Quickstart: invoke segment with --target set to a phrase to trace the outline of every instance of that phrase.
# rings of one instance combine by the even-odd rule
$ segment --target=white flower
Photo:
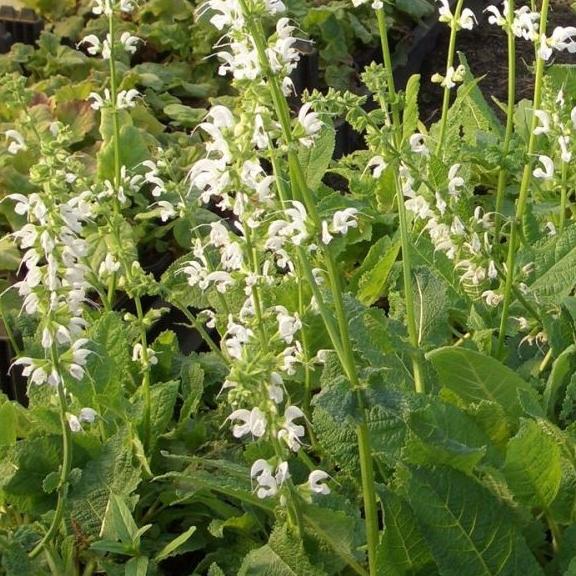
[[[281,0],[265,0],[265,5],[268,12],[272,15],[278,14],[286,11],[286,7]]]
[[[66,416],[70,429],[73,433],[77,433],[83,430],[80,421],[76,416],[71,414],[67,414]]]
[[[11,140],[12,140],[8,147],[8,153],[15,155],[22,150],[27,150],[27,147],[24,138],[21,133],[15,130],[7,130],[4,135]]]
[[[325,472],[321,470],[314,470],[309,474],[308,481],[308,485],[311,491],[316,494],[327,495],[331,493],[329,486],[323,482],[329,479],[329,475]]]
[[[226,293],[229,287],[234,285],[234,280],[231,275],[227,272],[223,271],[215,271],[210,273],[206,276],[206,280],[208,283],[213,282],[215,285],[217,291],[222,294]]]
[[[87,407],[80,409],[79,417],[79,421],[81,422],[94,423],[96,418],[98,414],[97,413],[94,409]]]
[[[282,376],[277,372],[272,372],[270,375],[270,380],[268,386],[268,395],[271,400],[277,404],[282,404],[284,397],[284,385]]]
[[[127,91],[124,90],[118,93],[117,98],[116,105],[118,109],[125,109],[132,108],[136,106],[136,99],[141,96],[137,89],[131,89]]]
[[[405,205],[406,209],[414,213],[416,218],[423,219],[427,219],[433,215],[433,214],[428,203],[423,196],[416,196],[405,201]]]
[[[294,365],[299,362],[301,362],[301,357],[302,349],[301,344],[297,341],[295,341],[293,346],[290,346],[285,349],[282,354],[282,364],[281,369],[289,375],[295,375],[295,369]]]
[[[205,158],[196,162],[189,172],[188,177],[191,188],[195,187],[202,192],[200,198],[202,202],[206,204],[210,202],[212,196],[219,196],[223,194],[230,182],[230,175],[225,161],[221,159],[211,159]]]
[[[571,114],[571,121],[575,129],[576,127],[576,106],[572,109]]]
[[[561,158],[563,162],[568,163],[570,162],[572,157],[572,153],[569,148],[570,142],[570,137],[566,135],[561,135],[558,140],[561,151]]]
[[[459,23],[461,28],[469,30],[473,29],[474,25],[478,23],[475,14],[468,8],[464,8],[461,14]]]
[[[136,343],[133,348],[132,357],[133,362],[140,362],[144,366],[151,365],[155,365],[159,362],[155,352],[152,348],[147,348],[147,358],[145,358],[144,349],[141,343]]]
[[[246,409],[239,409],[230,414],[227,420],[235,421],[239,421],[242,423],[233,425],[233,436],[236,438],[240,438],[248,434],[258,438],[262,437],[266,433],[267,421],[265,415],[257,406],[250,411]]]
[[[504,299],[503,295],[499,294],[492,290],[487,290],[482,293],[482,296],[485,300],[487,305],[493,307],[497,307]]]
[[[329,226],[327,221],[323,220],[322,223],[322,227],[321,236],[323,244],[328,245],[329,245],[333,238],[329,231]]]
[[[231,316],[228,321],[226,339],[224,340],[224,344],[229,355],[233,358],[240,359],[242,355],[243,347],[249,340],[253,336],[253,332],[249,329],[233,321]]]
[[[306,147],[310,147],[313,143],[314,139],[321,129],[323,124],[317,113],[311,110],[311,103],[305,103],[301,108],[298,114],[298,121],[304,130],[306,137],[300,138],[300,142]]]
[[[548,236],[552,237],[557,235],[557,231],[556,227],[553,222],[549,221],[545,226],[545,231],[547,232]]]
[[[302,323],[298,315],[299,314],[290,315],[285,307],[276,305],[275,310],[277,313],[278,330],[281,338],[288,344],[292,344],[295,335],[302,327]]]
[[[300,449],[301,443],[300,439],[305,435],[305,430],[304,426],[295,424],[292,422],[296,419],[303,418],[304,414],[297,406],[290,406],[285,409],[283,426],[277,435],[279,439],[284,440],[292,451],[296,452]]]
[[[177,213],[174,207],[170,202],[162,200],[156,203],[160,209],[160,215],[162,222],[166,222],[171,219],[175,217]]]
[[[107,253],[105,258],[102,262],[99,267],[99,276],[105,277],[116,272],[120,269],[120,264],[114,257],[111,253]]]
[[[447,23],[452,22],[453,18],[453,14],[451,12],[448,0],[435,0],[441,3],[441,6],[439,8],[439,21]]]
[[[91,92],[88,97],[88,100],[92,100],[91,108],[95,110],[99,110],[105,106],[106,104],[110,102],[110,91],[106,88],[104,91],[104,98],[99,94],[95,92]]]
[[[550,130],[550,116],[546,111],[542,110],[534,110],[534,116],[539,120],[540,124],[534,131],[534,135],[547,134]]]
[[[257,494],[258,498],[263,498],[275,496],[284,482],[290,478],[287,462],[281,462],[276,469],[275,475],[272,474],[272,466],[263,459],[259,459],[252,465],[250,473],[251,478],[256,480],[258,485]]]
[[[358,214],[358,209],[350,207],[343,210],[338,211],[334,213],[332,223],[332,232],[345,235],[350,228],[357,228],[358,224],[356,215]]]
[[[77,45],[78,48],[85,44],[88,44],[87,50],[88,54],[95,56],[99,54],[102,50],[102,44],[99,38],[95,34],[90,34],[82,39]]]
[[[30,377],[30,382],[36,385],[41,385],[47,382],[48,378],[47,365],[45,361],[41,361],[27,357],[23,357],[16,360],[12,365],[21,366],[25,366],[21,374],[26,378]]]
[[[489,6],[483,11],[490,13],[488,20],[489,24],[496,25],[500,27],[504,27],[507,23],[506,16],[505,16],[508,12],[508,2],[505,0],[503,8],[503,12],[502,15],[496,6]]]
[[[515,36],[524,38],[525,40],[534,41],[538,38],[538,34],[540,14],[537,12],[532,12],[528,6],[523,6],[516,10],[512,26],[512,30]]]
[[[429,152],[429,150],[425,143],[425,138],[423,134],[419,133],[415,133],[410,137],[409,142],[411,148],[414,153],[418,154],[427,155]]]
[[[372,176],[376,179],[380,178],[386,169],[388,165],[384,160],[382,156],[374,156],[368,163],[366,169],[372,168]]]
[[[120,8],[121,12],[127,13],[131,13],[135,9],[136,5],[136,1],[134,0],[120,0]]]
[[[549,180],[553,179],[554,175],[554,164],[551,158],[545,155],[540,155],[538,158],[540,163],[542,164],[543,169],[540,167],[536,168],[533,172],[534,177],[538,179]]]
[[[125,51],[131,54],[135,54],[137,50],[137,46],[141,39],[135,36],[133,36],[128,32],[123,32],[120,38],[120,41]]]
[[[100,15],[111,16],[113,12],[112,4],[112,0],[94,0],[94,4],[92,10],[95,15]]]
[[[461,166],[460,164],[453,164],[449,170],[448,177],[448,191],[450,196],[455,197],[459,197],[459,188],[463,187],[465,183],[463,178],[457,175],[459,170]]]

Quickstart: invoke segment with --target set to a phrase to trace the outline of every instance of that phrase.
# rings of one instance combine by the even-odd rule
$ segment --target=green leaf
[[[563,351],[554,362],[547,381],[543,397],[544,409],[549,418],[553,419],[562,393],[568,385],[570,380],[576,369],[576,346],[572,344]]]
[[[310,148],[301,147],[298,154],[299,161],[308,187],[312,191],[317,190],[331,162],[335,145],[335,131],[330,122],[324,118],[324,125],[318,137]]]
[[[149,558],[143,556],[139,556],[131,559],[127,563],[125,567],[125,576],[146,576],[148,573]]]
[[[521,503],[531,507],[538,507],[547,508],[555,498],[559,490],[562,478],[560,448],[556,441],[535,421],[522,418],[519,432],[508,442],[504,471],[508,484],[516,499]]]
[[[194,128],[206,117],[206,110],[203,108],[193,108],[180,104],[170,104],[165,106],[163,110],[164,114],[174,121],[173,123],[186,128]]]
[[[518,374],[495,359],[472,350],[463,348],[444,347],[433,351],[427,354],[427,358],[431,361],[438,374],[441,385],[452,391],[468,404],[480,402],[484,400],[495,402],[501,405],[508,415],[516,417],[521,415],[522,409],[517,392],[523,390],[529,394],[533,392],[529,385]]]
[[[572,225],[558,235],[544,241],[534,247],[534,279],[529,288],[536,299],[543,304],[560,304],[572,291],[576,285],[576,225]]]
[[[120,161],[121,165],[131,169],[149,158],[150,156],[144,137],[144,132],[134,126],[126,125],[121,128],[120,132],[119,141]],[[115,156],[114,137],[110,141],[105,141],[97,156],[98,162],[98,177],[100,180],[113,179],[115,162]]]
[[[415,573],[434,562],[427,544],[422,535],[412,511],[408,505],[395,493],[385,489],[380,489],[379,493],[384,511],[385,527],[378,550],[378,576],[404,576]]]
[[[18,269],[20,265],[21,255],[16,245],[11,237],[6,236],[0,239],[0,270],[5,271],[14,271]]]
[[[151,412],[150,427],[152,442],[157,441],[159,437],[166,431],[174,413],[174,409],[178,395],[180,385],[179,381],[172,381],[154,385],[151,389]]]
[[[393,266],[397,259],[401,244],[399,239],[392,240],[388,237],[383,237],[373,244],[361,266],[357,269],[353,282],[357,286],[356,295],[357,299],[366,306],[370,306],[380,298],[385,292],[385,286]]]
[[[402,469],[399,474],[403,483],[401,489],[416,517],[422,533],[443,576],[517,576],[524,573],[533,576],[543,576],[543,572],[532,555],[518,528],[513,524],[513,515],[490,491],[475,480],[456,470],[439,466],[433,469],[417,468]]]
[[[286,526],[280,526],[275,528],[270,537],[268,544],[258,549],[251,551],[245,558],[237,576],[323,576],[326,574],[320,569],[313,566],[306,555],[301,540]]]
[[[115,494],[111,494],[109,500],[101,530],[101,537],[108,539],[122,542],[124,544],[134,544],[138,529],[131,512],[123,498]]]
[[[165,559],[178,553],[178,548],[185,544],[195,531],[197,527],[193,526],[167,544],[155,557],[155,562],[160,562]]]
[[[420,75],[412,75],[409,79],[406,87],[405,98],[405,105],[403,115],[403,137],[405,140],[411,136],[417,129],[419,120],[418,97],[420,86]],[[418,3],[411,0],[409,4],[414,6]],[[426,4],[430,7],[426,2],[423,3]]]
[[[403,457],[412,463],[429,465],[444,464],[460,470],[467,473],[471,473],[475,467],[485,456],[488,439],[469,416],[451,405],[435,401],[421,409],[409,412],[408,426],[411,433],[402,452]]]

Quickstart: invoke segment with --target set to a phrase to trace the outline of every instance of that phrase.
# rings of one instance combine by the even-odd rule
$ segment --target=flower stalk
[[[535,132],[538,125],[538,117],[533,114],[527,153],[515,215],[512,221],[508,245],[508,252],[506,264],[506,280],[504,290],[503,308],[501,317],[497,347],[497,357],[503,357],[506,334],[506,325],[508,320],[512,299],[515,274],[515,265],[519,228],[526,208],[532,176],[533,160],[536,149],[537,136]],[[532,110],[539,110],[542,102],[544,67],[545,69],[545,60],[537,56],[533,103]],[[543,0],[540,21],[540,34],[545,35],[548,17],[549,0]]]

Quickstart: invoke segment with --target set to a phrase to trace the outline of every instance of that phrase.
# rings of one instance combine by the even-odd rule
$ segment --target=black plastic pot
[[[27,9],[17,10],[10,6],[0,6],[0,52],[4,53],[8,52],[14,43],[34,44],[39,37],[43,29],[44,25],[43,21],[37,16],[33,10]]]

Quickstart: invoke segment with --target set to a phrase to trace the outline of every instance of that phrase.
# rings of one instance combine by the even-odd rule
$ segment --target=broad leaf
[[[309,148],[301,147],[298,155],[299,161],[303,171],[307,186],[310,190],[314,191],[319,187],[332,159],[335,145],[335,131],[331,124],[326,121],[321,131],[319,136]]]
[[[456,394],[467,403],[476,403],[485,400],[495,402],[501,405],[508,415],[515,416],[521,415],[522,409],[517,392],[521,390],[532,393],[530,386],[515,372],[495,359],[470,349],[450,347],[445,347],[430,352],[427,356],[437,371],[441,385],[447,388]]]
[[[439,466],[433,469],[417,468],[403,469],[401,473],[403,494],[408,501],[418,521],[422,533],[443,576],[516,576],[523,573],[532,576],[542,576],[542,572],[513,520],[513,515],[491,492],[476,481],[460,472]]]
[[[560,487],[562,476],[560,453],[560,448],[557,443],[537,422],[532,420],[522,419],[519,431],[509,442],[507,450],[504,471],[508,484],[516,499],[521,503],[531,507],[547,508],[555,498]]]

